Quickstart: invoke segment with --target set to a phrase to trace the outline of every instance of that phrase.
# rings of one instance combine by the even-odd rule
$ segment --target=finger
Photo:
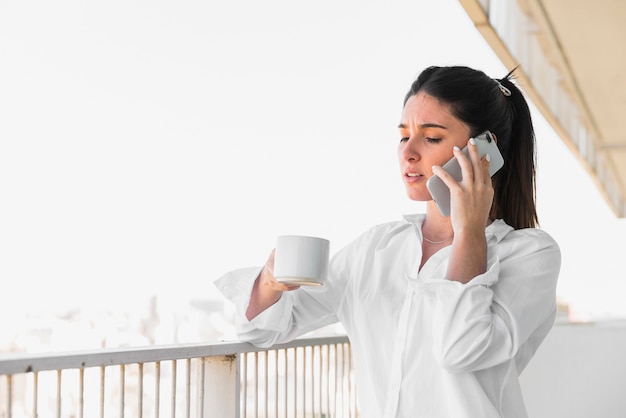
[[[490,158],[491,160],[490,154],[486,154],[482,159],[481,161],[482,167],[482,174],[484,181],[484,183],[491,186],[492,182],[492,181],[489,170],[490,170]]]
[[[300,288],[300,286],[298,285],[288,285],[275,280],[268,282],[268,286],[273,290],[280,291],[291,291]]]
[[[433,166],[432,168],[432,172],[433,174],[441,179],[447,187],[451,189],[457,183],[454,177],[447,171],[440,166]]]
[[[273,274],[270,270],[267,264],[262,273],[262,286],[266,287],[275,291],[289,291],[297,289],[301,286],[298,285],[293,285],[280,282],[275,278]]]
[[[271,252],[266,262],[266,266],[265,266],[272,276],[273,278],[274,273],[275,253],[275,247]]]
[[[469,158],[459,147],[455,146],[453,149],[453,153],[459,164],[461,168],[462,176],[462,181],[467,181],[472,182],[474,179],[474,172],[473,163],[471,160],[471,153]]]
[[[273,290],[280,291],[289,291],[298,289],[301,286],[297,285],[290,285],[283,283],[279,282],[274,276],[275,249],[273,249],[268,258],[266,262],[265,269],[266,285]]]
[[[478,149],[475,138],[470,138],[468,142],[468,152],[472,167],[473,178],[474,182],[479,183],[483,183],[483,162],[479,154]]]

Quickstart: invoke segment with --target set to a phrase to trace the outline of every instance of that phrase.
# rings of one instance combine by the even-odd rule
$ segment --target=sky
[[[396,162],[397,128],[403,96],[418,73],[429,65],[469,65],[497,78],[507,73],[456,0],[323,1],[305,3],[282,0],[255,1],[137,0],[36,2],[0,2],[0,281],[0,314],[12,321],[37,312],[59,313],[72,308],[132,310],[145,305],[152,294],[181,307],[188,299],[220,298],[211,282],[233,268],[263,264],[279,234],[305,234],[329,238],[332,254],[372,225],[423,210],[424,205],[406,199]],[[564,259],[557,293],[581,319],[626,317],[623,301],[626,277],[620,265],[626,225],[610,211],[589,176],[538,113],[534,112],[538,143],[538,205],[541,224],[560,243]]]

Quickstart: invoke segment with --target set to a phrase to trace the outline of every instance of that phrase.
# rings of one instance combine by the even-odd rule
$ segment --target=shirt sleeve
[[[292,291],[283,292],[279,300],[274,304],[251,320],[245,316],[254,282],[261,271],[261,267],[252,267],[232,271],[217,279],[214,283],[218,290],[235,305],[235,323],[237,335],[240,340],[248,342],[260,347],[266,348],[278,343],[287,342],[312,330],[337,322],[336,310],[337,302],[337,282],[330,271],[328,280],[323,286],[317,287],[304,286]]]
[[[423,284],[423,289],[434,296],[435,308],[433,314],[433,350],[435,356],[443,367],[450,372],[470,372],[492,367],[514,358],[517,360],[518,372],[523,369],[551,328],[556,314],[556,284],[560,267],[560,251],[555,241],[541,230],[521,230],[512,232],[503,242],[497,244],[488,266],[487,272],[476,277],[466,284],[447,280],[433,280]]]

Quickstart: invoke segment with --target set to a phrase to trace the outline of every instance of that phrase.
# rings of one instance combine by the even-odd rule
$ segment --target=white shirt
[[[264,347],[287,341],[320,327],[340,321],[348,334],[353,355],[360,414],[364,418],[424,417],[441,418],[527,417],[518,377],[553,325],[556,309],[556,286],[560,263],[560,248],[547,233],[538,229],[515,230],[499,219],[486,228],[488,251],[487,271],[465,284],[445,279],[451,247],[445,247],[432,256],[420,270],[423,215],[410,215],[399,221],[375,226],[334,255],[330,264],[328,281],[321,287],[302,288],[284,293],[278,302],[249,322],[245,316],[253,283],[260,271],[259,267],[233,271],[215,281],[217,288],[235,304],[238,312],[237,331],[240,339]]]

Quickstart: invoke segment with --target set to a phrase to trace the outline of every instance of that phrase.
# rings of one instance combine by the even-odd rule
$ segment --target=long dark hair
[[[490,219],[501,219],[516,229],[538,227],[538,221],[535,202],[536,184],[535,186],[536,147],[534,131],[529,107],[522,93],[512,80],[513,70],[501,79],[492,79],[481,71],[461,66],[439,67],[433,66],[424,70],[413,83],[404,100],[404,105],[410,97],[421,91],[449,105],[453,114],[470,127],[472,137],[488,129],[496,135],[498,146],[506,164],[493,176],[494,198],[490,214]]]

